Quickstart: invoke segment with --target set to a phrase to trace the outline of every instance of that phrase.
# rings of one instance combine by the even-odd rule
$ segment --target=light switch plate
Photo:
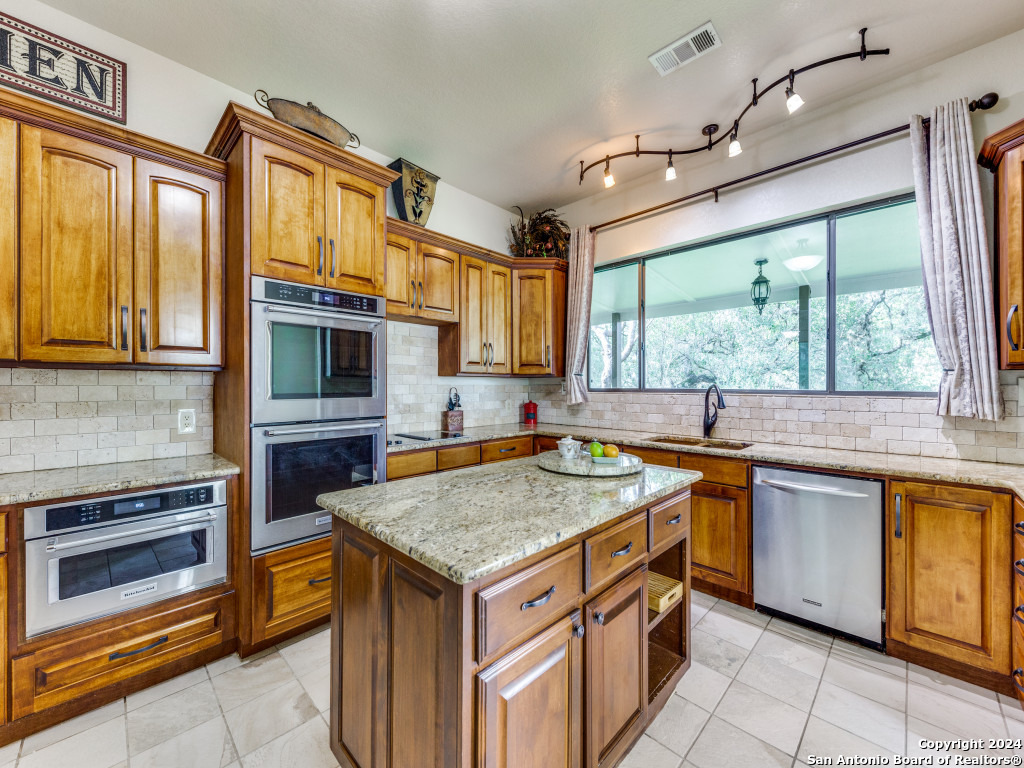
[[[195,409],[178,409],[178,427],[177,431],[179,435],[190,434],[196,433],[196,413]]]

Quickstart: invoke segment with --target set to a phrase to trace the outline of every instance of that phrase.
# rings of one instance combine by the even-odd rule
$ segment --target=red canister
[[[523,404],[523,423],[528,426],[536,426],[537,422],[537,403],[529,401]]]

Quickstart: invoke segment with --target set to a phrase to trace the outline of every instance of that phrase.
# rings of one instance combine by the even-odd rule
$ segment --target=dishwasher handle
[[[780,480],[764,479],[759,479],[759,483],[765,485],[781,489],[818,493],[820,494],[852,498],[868,498],[868,494],[852,491],[817,486]]]

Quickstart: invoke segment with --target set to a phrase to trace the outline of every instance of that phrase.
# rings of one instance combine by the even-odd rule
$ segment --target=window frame
[[[835,385],[836,363],[836,314],[837,220],[841,218],[863,212],[895,206],[917,200],[914,192],[907,192],[830,210],[825,212],[795,218],[765,226],[760,226],[723,236],[711,238],[607,263],[595,268],[595,274],[636,263],[639,267],[637,304],[639,337],[638,388],[591,388],[589,341],[586,371],[588,391],[596,393],[638,393],[671,394],[704,393],[704,389],[682,388],[658,388],[645,386],[646,375],[646,337],[645,290],[646,264],[648,260],[697,250],[737,240],[821,221],[827,226],[826,381],[826,389],[722,389],[731,394],[771,395],[788,396],[794,395],[854,397],[900,397],[915,398],[936,397],[936,391],[866,390],[836,390]]]

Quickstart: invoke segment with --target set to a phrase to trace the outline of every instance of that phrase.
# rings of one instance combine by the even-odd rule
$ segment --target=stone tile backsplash
[[[114,462],[176,457],[213,452],[213,373],[194,372],[25,369],[0,368],[0,474],[14,472],[92,465]],[[197,432],[189,435],[177,435],[177,410],[183,408],[195,408],[197,417]]]

